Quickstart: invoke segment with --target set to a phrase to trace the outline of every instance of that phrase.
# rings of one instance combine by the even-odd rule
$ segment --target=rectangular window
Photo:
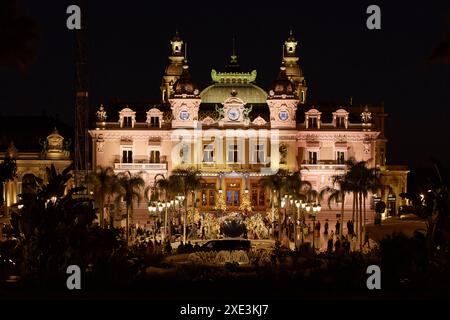
[[[202,205],[205,206],[207,205],[207,190],[203,190],[202,193]]]
[[[122,163],[133,163],[132,149],[123,149],[122,152]]]
[[[265,162],[264,151],[264,145],[262,144],[255,144],[254,147],[254,151],[253,158],[255,162],[256,163],[263,163]]]
[[[160,163],[160,151],[156,150],[151,150],[150,153],[150,157],[149,162],[152,163]]]
[[[318,124],[317,119],[316,117],[312,117],[308,119],[308,127],[311,128],[318,128]]]
[[[257,206],[258,202],[258,190],[256,189],[252,189],[252,195],[251,200],[252,206]]]
[[[215,191],[213,190],[209,190],[209,205],[211,206],[215,206]]]
[[[159,127],[159,117],[150,117],[150,126],[153,127]]]
[[[238,145],[236,144],[232,144],[228,145],[228,162],[232,163],[236,163],[238,160]]]
[[[345,164],[345,153],[342,151],[338,151],[336,152],[337,156],[337,164]]]
[[[132,127],[132,117],[128,116],[126,117],[124,117],[123,120],[123,127]]]
[[[262,187],[259,191],[259,206],[264,206],[265,204],[265,193],[263,188]]]
[[[317,164],[317,152],[313,151],[309,151],[308,163],[311,164]]]
[[[343,117],[337,117],[336,120],[336,127],[339,128],[345,128],[345,118]]]
[[[214,162],[214,152],[213,145],[204,145],[203,154],[203,162],[209,163]]]
[[[180,149],[180,153],[181,163],[183,164],[188,163],[190,153],[189,146],[190,145],[184,144],[183,144]]]

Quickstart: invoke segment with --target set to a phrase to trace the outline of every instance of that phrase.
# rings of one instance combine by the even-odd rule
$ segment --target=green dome
[[[223,103],[226,99],[230,97],[233,90],[237,92],[237,97],[238,97],[248,104],[264,104],[267,102],[267,98],[268,94],[261,88],[254,84],[250,83],[235,84],[221,83],[216,83],[209,86],[203,90],[200,94],[203,103]]]

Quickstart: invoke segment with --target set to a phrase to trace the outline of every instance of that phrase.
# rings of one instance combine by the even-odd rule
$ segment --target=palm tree
[[[280,210],[281,204],[281,192],[283,185],[284,179],[286,175],[286,171],[280,170],[275,174],[262,179],[262,185],[267,189],[271,190],[271,198],[272,214],[274,214],[275,206]],[[281,232],[281,212],[278,212],[278,239],[276,240],[280,240]],[[273,224],[274,220],[272,216],[272,218]]]
[[[280,210],[281,204],[281,193],[284,193],[298,199],[302,198],[306,198],[305,193],[311,188],[311,184],[307,181],[302,181],[300,172],[298,171],[291,173],[287,171],[283,170],[279,170],[276,174],[263,179],[262,181],[264,186],[272,191],[272,210],[274,210],[275,202]],[[279,212],[278,219],[279,230],[278,237],[280,238],[282,231],[282,225],[285,221],[285,216],[283,220],[281,217],[281,212]]]
[[[188,200],[188,195],[191,194],[191,198],[194,209],[196,206],[196,191],[200,190],[205,181],[201,176],[201,172],[193,168],[186,169],[177,169],[173,171],[174,178],[173,183],[177,184],[183,192],[185,205],[183,224],[183,240],[185,243],[186,239],[187,208]]]
[[[118,181],[120,185],[120,190],[118,199],[121,198],[125,201],[126,205],[126,239],[127,245],[129,238],[129,224],[130,216],[132,217],[134,208],[133,204],[135,200],[139,202],[141,199],[141,188],[145,187],[145,182],[141,176],[141,173],[133,174],[129,171],[119,173],[118,177]]]
[[[113,169],[110,167],[106,167],[98,166],[95,171],[90,173],[88,176],[88,183],[93,187],[94,197],[99,206],[100,212],[99,216],[100,226],[103,227],[104,217],[104,212],[105,202],[107,202],[107,198],[109,199],[111,195],[119,191],[119,184],[116,176]]]
[[[347,193],[351,192],[349,182],[345,180],[345,175],[333,175],[332,178],[332,187],[325,187],[320,193],[320,197],[323,197],[327,193],[329,194],[328,201],[328,206],[331,210],[331,204],[333,201],[337,204],[341,203],[341,224],[339,232],[342,234],[344,222],[344,211],[345,197]],[[335,188],[336,184],[339,187]]]
[[[357,219],[356,224],[359,228],[360,249],[362,249],[362,236],[365,231],[366,215],[365,203],[369,192],[375,192],[383,187],[380,182],[379,170],[375,168],[368,168],[366,161],[355,162],[354,160],[350,160],[347,164],[348,168],[344,178],[345,182],[346,180],[348,190],[353,193],[355,210]]]
[[[155,175],[155,182],[153,187],[150,188],[155,190],[150,198],[149,201],[156,201],[162,197],[163,197],[165,203],[168,203],[171,197],[175,196],[177,194],[181,191],[180,187],[179,180],[176,176],[172,175],[167,178],[163,175]],[[166,205],[165,209],[164,224],[165,232],[169,231],[170,236],[170,229],[167,224],[168,222],[168,209]],[[147,187],[145,193],[147,197],[148,192],[147,190],[151,187]],[[161,176],[161,179],[157,180],[156,179],[159,176]]]

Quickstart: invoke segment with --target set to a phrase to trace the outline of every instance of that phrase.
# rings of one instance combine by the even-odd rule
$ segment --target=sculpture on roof
[[[106,111],[103,106],[103,104],[101,104],[98,111],[96,112],[97,120],[97,121],[101,122],[106,121],[107,115]]]
[[[370,113],[367,105],[366,105],[364,110],[361,114],[361,118],[364,124],[365,123],[369,123],[371,121],[372,117],[371,111]]]
[[[218,121],[219,121],[223,119],[225,115],[224,112],[223,108],[219,107],[216,103],[215,108],[215,109],[218,114],[217,122]]]
[[[243,113],[244,117],[244,120],[250,120],[249,115],[252,110],[253,106],[254,105],[250,105],[250,107],[244,109]]]

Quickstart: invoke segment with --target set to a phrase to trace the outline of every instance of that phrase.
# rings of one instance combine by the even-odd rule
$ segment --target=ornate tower
[[[169,57],[170,63],[167,67],[165,71],[162,81],[161,88],[161,103],[167,103],[171,95],[172,88],[174,84],[180,77],[182,73],[183,69],[183,61],[185,58],[185,52],[186,46],[183,41],[180,37],[177,30],[175,35],[170,42],[171,46],[171,54]]]
[[[201,101],[197,85],[193,82],[189,72],[189,68],[185,59],[182,69],[181,75],[173,86],[173,90],[169,102],[171,106],[173,116],[172,125],[173,128],[194,127],[198,119],[198,112]]]
[[[298,43],[293,35],[291,30],[288,38],[285,42],[283,48],[283,61],[286,67],[286,74],[289,79],[293,82],[295,89],[296,94],[301,104],[304,104],[306,100],[307,89],[306,82],[301,69],[298,62],[299,58],[297,52],[297,47]]]
[[[267,99],[267,101],[270,111],[270,122],[272,128],[296,128],[296,112],[299,101],[293,82],[288,77],[286,73],[287,69],[283,61],[279,74]]]

